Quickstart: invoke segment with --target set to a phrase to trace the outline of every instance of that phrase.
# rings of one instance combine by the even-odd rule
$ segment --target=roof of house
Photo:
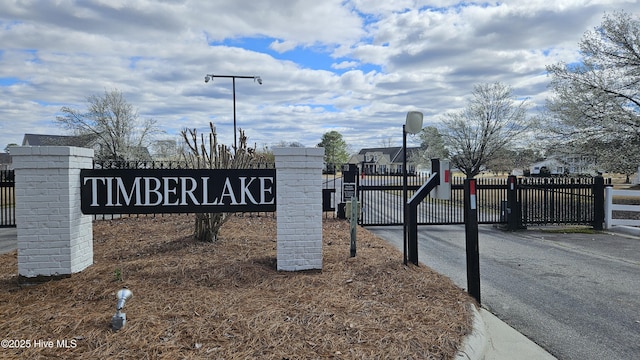
[[[376,152],[381,153],[384,155],[388,155],[391,163],[398,163],[403,162],[404,154],[402,147],[398,146],[399,147],[391,147],[369,148],[364,148],[359,151],[358,155],[366,155],[367,153],[371,153]],[[407,147],[408,158],[411,158],[411,153],[417,151],[420,147]]]
[[[96,139],[96,135],[86,135],[72,136],[56,135],[34,134],[25,134],[23,139],[22,146],[64,146],[87,147],[91,147],[91,143]]]
[[[132,147],[131,150],[131,155],[132,155],[134,159],[145,160],[151,160],[152,158],[147,147],[142,146],[138,146],[136,147]]]
[[[379,148],[364,148],[360,150],[358,154],[360,155],[364,155],[368,153],[377,152],[387,155],[390,155],[391,159],[392,158],[403,148],[401,147],[381,147]]]
[[[412,155],[420,149],[419,147],[407,147],[407,161],[411,161],[411,159]],[[403,162],[404,158],[404,152],[401,151],[400,150],[392,160],[393,163],[398,163]]]
[[[89,148],[93,148],[98,137],[99,136],[93,134],[73,136],[37,134],[25,134],[22,142],[22,146],[69,146]],[[133,159],[140,160],[151,160],[152,158],[147,147],[141,146],[130,147],[130,155]]]

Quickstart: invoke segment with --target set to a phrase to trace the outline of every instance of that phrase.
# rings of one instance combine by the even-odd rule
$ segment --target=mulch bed
[[[68,278],[29,286],[21,285],[18,280],[16,251],[0,256],[0,339],[30,340],[30,348],[12,349],[0,347],[0,359],[82,358],[103,359],[361,359],[384,358],[419,359],[452,359],[473,325],[468,306],[474,301],[449,280],[426,267],[403,266],[401,252],[362,228],[358,228],[357,257],[349,258],[349,222],[327,218],[323,224],[323,271],[281,272],[276,270],[276,220],[271,217],[234,216],[224,225],[217,243],[203,243],[192,240],[194,215],[170,215],[94,222],[94,265]],[[127,318],[126,327],[116,332],[109,327],[116,305],[115,293],[123,287],[129,288],[134,294],[124,308]],[[34,348],[39,339],[39,345],[53,344],[53,348]]]

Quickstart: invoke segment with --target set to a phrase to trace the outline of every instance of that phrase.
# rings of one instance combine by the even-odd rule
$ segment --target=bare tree
[[[445,146],[449,152],[452,164],[465,174],[467,178],[472,178],[479,174],[484,166],[495,157],[504,149],[519,135],[528,130],[530,123],[526,115],[528,105],[526,100],[517,102],[513,97],[512,88],[500,82],[496,83],[475,85],[471,99],[465,109],[459,111],[446,114],[441,131]]]
[[[210,132],[206,137],[201,133],[199,138],[196,129],[185,129],[181,133],[188,149],[182,155],[190,168],[199,169],[234,169],[249,168],[261,162],[260,157],[256,154],[255,148],[247,148],[247,138],[242,129],[239,130],[240,136],[240,141],[239,148],[236,152],[232,153],[226,145],[218,143],[216,131],[214,125],[210,122]],[[201,213],[196,214],[194,235],[196,239],[206,242],[213,242],[217,240],[220,227],[225,223],[229,215],[228,213]]]
[[[583,57],[581,63],[575,64],[558,63],[547,67],[552,80],[550,84],[556,96],[548,100],[547,105],[558,121],[553,129],[560,133],[564,138],[569,137],[580,141],[586,137],[594,138],[607,137],[612,133],[632,135],[640,139],[640,63],[640,20],[631,18],[629,14],[622,12],[617,12],[610,15],[605,15],[601,26],[585,33],[579,45]]]
[[[286,140],[282,140],[272,146],[273,147],[296,147],[296,148],[300,147],[304,147],[305,146],[301,143],[296,141],[290,142],[284,141]]]
[[[388,148],[393,147],[394,144],[393,137],[389,136],[387,137],[381,138],[379,141],[380,146],[384,148]]]
[[[598,171],[611,172],[622,174],[626,176],[626,183],[630,183],[630,176],[636,173],[640,164],[640,153],[637,146],[633,146],[624,138],[614,138],[607,142],[595,141],[590,142],[588,148],[582,148],[583,152],[595,155],[597,162],[596,166]]]
[[[104,96],[91,95],[86,98],[87,104],[86,112],[66,107],[60,108],[63,115],[56,118],[58,124],[73,131],[79,135],[92,135],[96,137],[99,148],[97,157],[106,160],[130,160],[138,153],[140,148],[148,146],[152,135],[158,132],[155,120],[151,119],[140,121],[136,110],[127,102],[120,90],[105,91]]]
[[[619,172],[625,173],[629,171],[624,153],[609,145],[621,143],[626,147],[636,149],[640,143],[640,20],[622,11],[609,14],[605,14],[601,25],[593,30],[585,33],[579,45],[582,56],[581,62],[571,64],[559,63],[546,67],[552,79],[550,85],[555,95],[546,102],[551,115],[548,120],[548,130],[557,135],[557,139],[565,146],[571,146],[577,152],[585,152],[598,155],[598,159],[607,159],[608,165],[620,164]],[[594,144],[604,145],[595,148]]]
[[[503,148],[490,160],[486,163],[486,170],[491,172],[494,176],[498,176],[504,173],[509,174],[514,168],[515,159],[517,155],[516,151],[511,150],[506,148]]]

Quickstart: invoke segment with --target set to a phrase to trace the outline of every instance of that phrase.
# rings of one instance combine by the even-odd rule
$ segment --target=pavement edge
[[[465,339],[461,348],[456,355],[455,360],[480,360],[484,359],[487,348],[488,342],[486,326],[478,310],[474,304],[470,304],[470,308],[473,318],[473,327],[472,331]]]
[[[639,227],[629,226],[614,226],[604,231],[609,233],[631,235],[629,236],[640,237],[640,229]]]

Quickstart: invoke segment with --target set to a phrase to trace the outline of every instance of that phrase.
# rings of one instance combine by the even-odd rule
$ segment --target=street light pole
[[[207,74],[205,77],[205,83],[207,83],[211,80],[212,82],[214,78],[232,78],[233,106],[233,112],[234,144],[234,151],[237,151],[237,131],[236,110],[236,91],[235,82],[236,78],[249,79],[253,79],[255,83],[257,81],[259,85],[262,85],[262,80],[260,76],[250,76],[228,75],[221,75]]]
[[[408,231],[407,226],[407,209],[408,193],[407,189],[408,185],[407,172],[407,161],[406,157],[407,157],[406,145],[407,141],[406,124],[403,124],[403,188],[403,247],[403,264],[407,266],[407,249],[408,245],[407,236]]]
[[[233,123],[234,143],[234,153],[237,152],[237,130],[236,125],[237,127],[236,116],[236,97],[235,82],[236,78],[232,76],[232,83],[233,103]]]
[[[423,114],[417,111],[411,111],[407,113],[405,124],[403,124],[403,236],[404,256],[403,261],[404,265],[407,265],[408,241],[408,225],[407,221],[408,199],[408,194],[407,161],[407,133],[416,134],[422,130]]]

